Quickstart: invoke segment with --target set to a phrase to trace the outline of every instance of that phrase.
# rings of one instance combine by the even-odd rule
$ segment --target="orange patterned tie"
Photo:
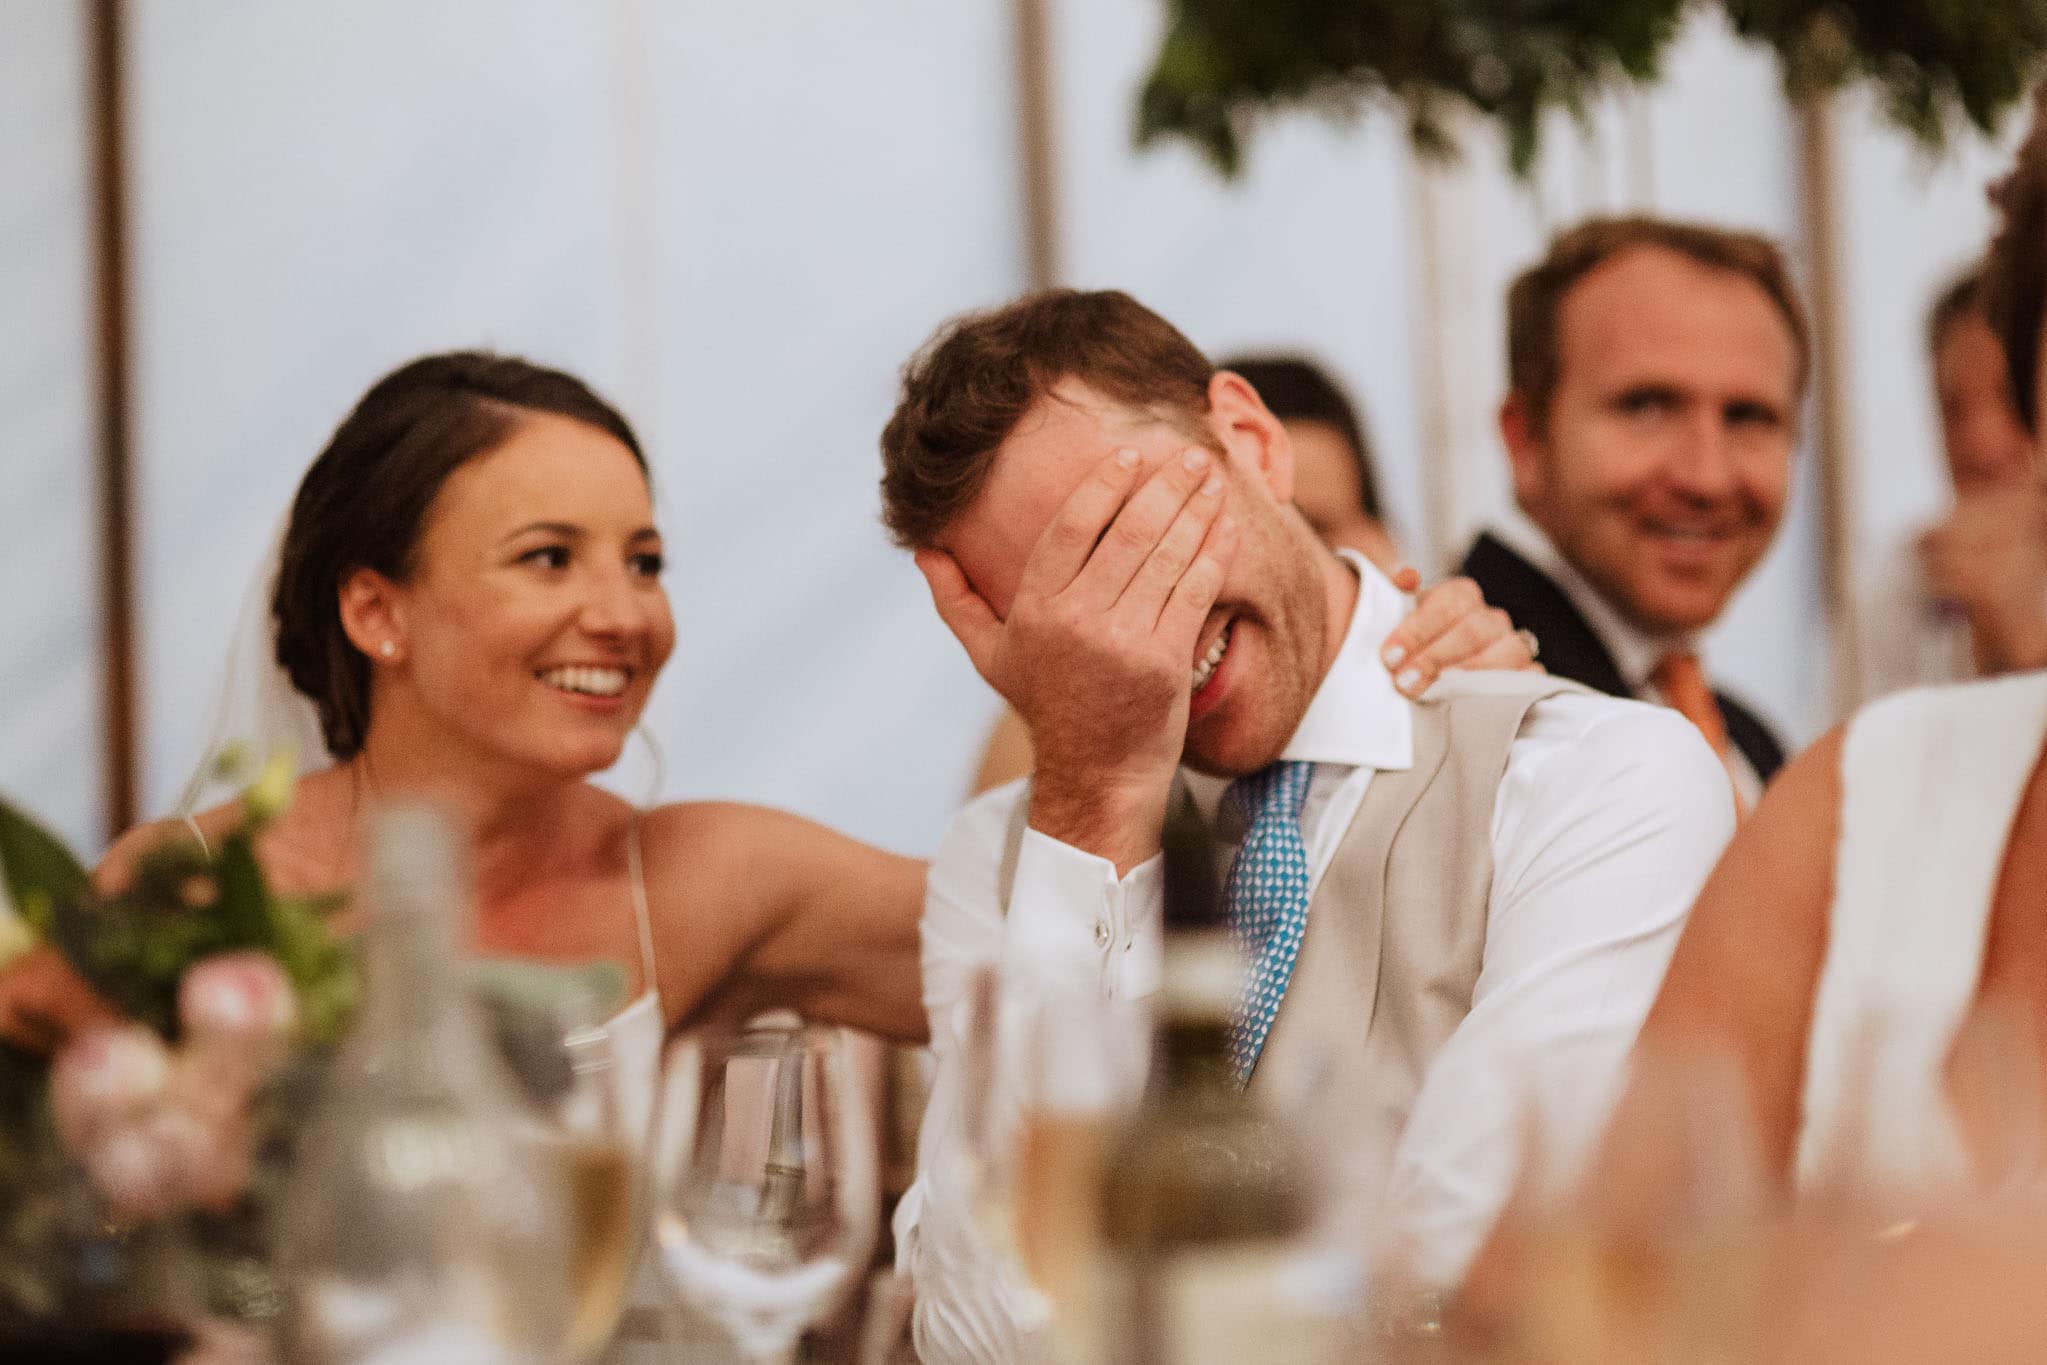
[[[1696,654],[1679,650],[1664,656],[1651,672],[1649,680],[1671,707],[1693,723],[1713,749],[1728,773],[1738,816],[1747,814],[1747,805],[1735,776],[1724,718],[1705,678],[1702,666]]]

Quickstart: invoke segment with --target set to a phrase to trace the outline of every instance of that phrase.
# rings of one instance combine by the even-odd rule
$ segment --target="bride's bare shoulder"
[[[745,851],[759,843],[779,812],[738,802],[701,800],[669,803],[646,812],[642,819],[643,838],[650,860],[665,863],[744,856]]]

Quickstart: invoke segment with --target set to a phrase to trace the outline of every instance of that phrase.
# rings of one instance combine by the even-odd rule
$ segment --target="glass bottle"
[[[449,818],[431,806],[398,805],[379,812],[372,828],[362,895],[367,917],[364,1005],[302,1139],[280,1230],[284,1264],[296,1297],[290,1359],[314,1362],[538,1362],[555,1358],[572,1311],[566,1230],[572,1226],[558,1167],[540,1158],[533,1125],[471,999],[457,953],[470,893],[466,861]]]
[[[1259,1359],[1313,1361],[1326,1358],[1329,1331],[1298,1293],[1298,1256],[1309,1219],[1302,1156],[1289,1130],[1245,1093],[1230,1047],[1231,1020],[1245,982],[1243,963],[1224,926],[1206,839],[1169,826],[1166,839],[1164,971],[1155,1041],[1153,1085],[1145,1103],[1113,1142],[1101,1189],[1102,1231],[1108,1277],[1105,1320],[1116,1340],[1108,1358],[1140,1365],[1198,1365]]]

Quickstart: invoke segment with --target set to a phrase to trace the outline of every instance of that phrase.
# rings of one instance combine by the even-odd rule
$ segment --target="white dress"
[[[1841,761],[1841,811],[1827,949],[1816,994],[1807,1058],[1798,1164],[1801,1185],[1844,1176],[1864,1188],[1903,1191],[1957,1183],[1968,1177],[1967,1159],[1946,1097],[1945,1067],[1979,986],[1990,915],[2013,818],[2047,738],[2047,671],[1901,693],[1864,708],[1848,726]]]
[[[628,836],[629,881],[642,961],[642,992],[606,1023],[615,1065],[621,1074],[620,1103],[630,1131],[638,1136],[638,1170],[648,1169],[645,1157],[650,1142],[667,1023],[660,999],[649,905],[644,881],[638,821],[635,817]],[[672,1351],[664,1344],[667,1330],[666,1293],[658,1268],[648,1217],[642,1236],[640,1259],[618,1336],[604,1358],[608,1365],[638,1365],[672,1359]]]

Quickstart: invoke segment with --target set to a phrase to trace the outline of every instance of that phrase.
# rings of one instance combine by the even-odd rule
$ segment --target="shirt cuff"
[[[1149,998],[1158,988],[1160,953],[1159,923],[1162,892],[1162,857],[1156,855],[1119,878],[1111,860],[1072,847],[1034,829],[1028,829],[1020,847],[1005,936],[1005,977],[1015,981],[1019,976],[1072,984],[1097,976],[1105,1000],[1132,1001]]]

